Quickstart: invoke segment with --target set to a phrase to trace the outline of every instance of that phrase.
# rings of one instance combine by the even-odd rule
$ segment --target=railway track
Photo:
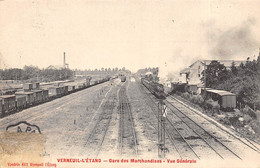
[[[260,153],[260,148],[256,146],[259,146],[260,144],[257,142],[255,140],[246,138],[246,137],[235,130],[233,131],[238,135],[235,135],[226,129],[225,129],[221,127],[217,127],[220,129],[223,131],[224,131],[229,135],[235,139],[236,139],[245,145],[252,149],[258,153]],[[191,103],[189,102],[188,101],[184,99],[185,100],[180,100],[182,101],[183,101],[187,104],[180,103],[180,101],[179,99],[174,97],[175,96],[169,95],[172,100],[174,100],[175,103],[180,104],[181,104],[186,107],[193,113],[198,114],[201,118],[205,119],[208,123],[212,123],[216,125],[218,125],[217,123],[212,120],[210,120],[201,114],[197,112],[194,108],[191,108],[187,105],[185,105]],[[241,137],[245,140],[243,140],[239,137]]]
[[[167,126],[166,132],[174,147],[179,154],[181,158],[191,156],[186,154],[188,150],[190,154],[193,153],[195,157],[200,158],[204,153],[199,154],[200,150],[195,148],[198,146],[203,146],[204,149],[201,151],[208,151],[205,153],[210,154],[215,153],[219,158],[223,159],[235,157],[236,158],[241,159],[241,157],[227,146],[224,143],[225,140],[220,140],[215,136],[211,133],[207,131],[202,127],[191,119],[190,117],[186,115],[179,109],[173,106],[170,101],[165,100],[166,104],[172,113],[167,115],[166,122],[166,128]],[[156,100],[155,100],[145,91],[146,95],[151,99],[153,103],[157,104]],[[181,144],[180,141],[184,141]]]
[[[196,158],[200,159],[200,158],[193,148],[186,139],[182,136],[180,132],[169,119],[166,118],[166,123],[169,123],[167,124],[166,125],[166,133],[169,138],[170,141],[175,149],[177,153],[181,159],[187,158],[191,159]],[[154,116],[158,119],[157,113],[159,113],[153,109],[157,109],[157,106],[158,102],[157,102],[153,99],[152,98],[150,94],[149,96],[150,91],[146,88],[140,83],[139,82],[139,87],[147,97],[151,100],[149,104],[155,108],[152,108]],[[158,130],[157,131],[158,133]]]
[[[1,122],[0,128],[5,127],[10,124],[13,123],[15,123],[21,121],[25,121],[29,122],[33,120],[37,119],[45,115],[50,112],[46,111],[51,107],[47,106],[42,108],[41,105],[37,105],[37,106],[32,107],[28,109],[23,109],[26,110],[34,110],[34,112],[33,113],[29,113],[29,112],[22,117],[15,119],[11,119],[9,120],[5,119],[6,120],[8,121],[5,122]],[[78,100],[76,98],[87,93],[83,92],[84,91],[78,91],[80,92],[73,93],[68,96],[67,94],[66,96],[59,98],[64,100],[61,102],[55,103],[53,107],[51,108],[60,108],[73,103]],[[49,103],[59,99],[55,99],[54,100],[44,103],[45,104]],[[2,120],[4,120],[4,119],[5,118],[1,119]],[[20,111],[21,112],[24,110]],[[14,113],[13,115],[15,115]]]
[[[119,92],[119,106],[120,114],[119,133],[119,137],[120,151],[121,155],[128,154],[138,155],[138,146],[136,132],[135,130],[133,118],[131,110],[129,103],[129,101],[127,97],[126,90],[125,86],[122,86]]]
[[[188,116],[179,109],[173,105],[167,100],[165,100],[167,106],[169,110],[170,111],[175,115],[170,118],[175,117],[177,117],[181,121],[191,130],[197,135],[197,138],[203,140],[222,160],[231,156],[235,156],[237,158],[241,159],[241,157],[224,144],[224,143],[211,133],[207,131],[197,123],[195,122]]]
[[[102,112],[99,116],[99,117],[90,133],[86,142],[85,147],[87,147],[88,155],[93,157],[94,156],[97,158],[102,148],[103,143],[107,134],[108,128],[109,128],[112,117],[112,114],[115,107],[117,97],[116,93],[112,93],[112,95],[109,95],[106,102],[104,104],[102,108]]]

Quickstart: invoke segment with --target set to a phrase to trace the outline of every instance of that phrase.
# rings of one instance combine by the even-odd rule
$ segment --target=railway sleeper
[[[189,136],[187,137],[184,138],[190,140],[199,139],[203,139],[201,137],[197,136]]]

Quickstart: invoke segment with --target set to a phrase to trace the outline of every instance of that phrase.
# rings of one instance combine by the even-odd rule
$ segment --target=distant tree
[[[23,80],[25,80],[37,77],[38,73],[39,75],[40,69],[38,67],[34,66],[24,66],[23,69],[24,73],[23,71],[23,78],[22,76]]]
[[[260,76],[260,53],[259,51],[259,55],[257,59],[257,71]]]
[[[233,75],[237,75],[237,71],[238,71],[234,61],[233,60],[231,67],[231,71]]]

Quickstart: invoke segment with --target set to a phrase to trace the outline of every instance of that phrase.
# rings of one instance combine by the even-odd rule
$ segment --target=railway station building
[[[207,66],[214,60],[198,60],[192,64],[188,67],[180,71],[180,74],[179,79],[180,79],[182,83],[192,84],[193,85],[197,85],[198,87],[202,87],[204,86],[202,82],[201,81],[202,74],[203,70],[207,68]],[[242,63],[246,63],[246,61],[228,60],[215,60],[217,61],[224,65],[227,69],[231,68],[233,61],[235,64],[235,66],[239,66]]]

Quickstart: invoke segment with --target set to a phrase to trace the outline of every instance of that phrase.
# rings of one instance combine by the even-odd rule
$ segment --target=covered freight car
[[[61,95],[61,91],[60,87],[57,87],[53,86],[48,88],[49,92],[49,97],[52,98],[60,97]]]
[[[43,95],[42,90],[32,90],[32,91],[34,95],[34,104],[36,104],[42,102],[43,99]]]
[[[42,92],[42,99],[43,101],[47,101],[49,98],[49,90],[45,89],[43,89]]]
[[[4,116],[2,113],[3,109],[2,98],[0,98],[0,117]]]
[[[20,91],[22,92],[16,92],[15,95],[21,95],[26,96],[27,107],[28,106],[35,104],[34,103],[34,93],[32,92],[26,92]]]
[[[16,107],[18,111],[24,108],[26,108],[27,103],[26,100],[26,96],[24,95],[15,95],[16,99]]]
[[[121,82],[125,82],[126,80],[126,76],[122,75],[121,78]]]
[[[171,89],[173,93],[180,92],[184,93],[186,91],[186,87],[187,83],[171,83]]]
[[[198,89],[197,85],[193,84],[187,84],[185,90],[185,91],[193,94],[197,93]]]
[[[0,97],[2,100],[2,115],[4,115],[9,112],[14,111],[16,107],[15,108],[15,104],[16,100],[14,95],[4,95],[0,96]]]
[[[207,88],[206,89],[202,88],[202,94],[204,94],[208,100],[210,98],[215,101],[218,101],[219,104],[222,109],[232,109],[236,108],[236,95],[230,92],[225,91],[223,90],[219,90]]]

